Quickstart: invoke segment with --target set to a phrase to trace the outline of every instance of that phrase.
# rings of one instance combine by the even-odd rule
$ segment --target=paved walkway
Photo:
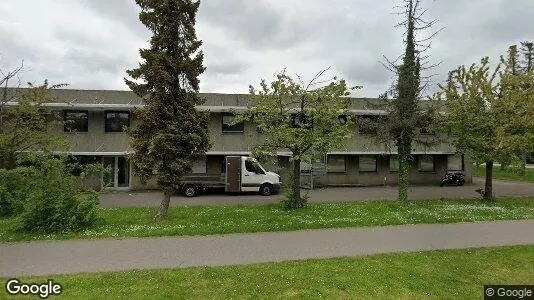
[[[310,191],[310,202],[337,202],[383,200],[391,200],[397,198],[397,186],[380,186],[375,187],[328,188]],[[280,202],[282,195],[275,195],[267,197],[255,193],[230,195],[221,193],[213,193],[190,198],[175,196],[171,197],[170,206],[223,205],[257,205]],[[472,184],[460,187],[454,186],[438,187],[440,186],[414,186],[409,188],[409,199],[426,199],[453,198],[473,198],[481,196],[475,190],[479,188],[484,188],[484,179],[475,177]],[[116,192],[103,195],[100,202],[102,207],[152,206],[157,206],[161,201],[162,193],[158,191],[150,192]],[[523,182],[494,180],[494,192],[496,196],[534,196],[534,183]]]
[[[237,234],[196,237],[170,237],[114,240],[110,239],[102,240],[49,241],[0,244],[0,277],[10,277],[32,275],[48,275],[70,273],[112,271],[139,269],[178,268],[198,266],[214,266],[322,258],[363,255],[381,253],[512,245],[534,245],[534,220],[444,224],[433,224],[337,229],[247,234]]]

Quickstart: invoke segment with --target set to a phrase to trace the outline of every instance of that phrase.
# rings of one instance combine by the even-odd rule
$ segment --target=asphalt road
[[[397,186],[379,186],[377,187],[359,187],[337,188],[332,187],[310,191],[310,202],[318,203],[325,202],[337,202],[383,200],[391,200],[397,198]],[[222,193],[212,193],[191,198],[176,196],[171,197],[171,206],[220,205],[258,205],[279,202],[282,196],[276,195],[266,197],[254,193],[229,195]],[[484,187],[484,181],[480,178],[473,178],[473,184],[460,187],[454,186],[438,187],[440,186],[419,186],[409,187],[409,199],[469,198],[481,196],[474,190]],[[112,192],[101,196],[100,205],[104,207],[158,206],[161,200],[162,193],[158,191],[148,192]],[[494,180],[494,192],[496,196],[534,196],[534,183]]]
[[[401,252],[513,245],[534,245],[534,220],[444,224],[430,224],[376,227],[264,233],[219,235],[200,237],[164,237],[160,238],[48,241],[0,244],[0,277],[13,277],[35,275],[47,275],[89,272],[117,271],[139,269],[178,268],[201,266],[214,266],[322,258],[365,255],[378,253]]]

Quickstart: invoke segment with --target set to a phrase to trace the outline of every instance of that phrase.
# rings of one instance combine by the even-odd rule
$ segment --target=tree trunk
[[[300,191],[300,171],[301,159],[294,159],[292,163],[292,170],[290,175],[288,188],[285,192],[285,196],[282,202],[285,209],[291,210],[301,208],[306,206],[307,199],[302,197]]]
[[[402,159],[404,160],[399,160],[398,182],[398,200],[401,201],[407,201],[408,199],[409,174],[410,170],[410,162],[406,160]]]
[[[398,146],[399,172],[398,170],[398,201],[408,201],[408,196],[409,178],[411,159],[411,140],[408,138],[400,138],[397,144]]]
[[[160,220],[166,217],[167,215],[168,210],[170,201],[170,198],[172,194],[172,189],[164,189],[163,198],[158,209],[158,213],[154,216],[154,220]]]
[[[293,162],[293,172],[292,180],[293,178],[292,188],[291,186],[292,190],[293,199],[290,200],[294,203],[292,203],[290,208],[295,209],[302,207],[302,200],[300,192],[300,172],[301,160],[296,158]]]
[[[527,154],[523,153],[520,158],[521,160],[521,165],[520,174],[521,176],[525,176],[526,172],[526,155]]]
[[[492,183],[492,179],[493,163],[491,160],[490,162],[486,162],[486,171],[485,184],[484,199],[489,200],[493,198]]]

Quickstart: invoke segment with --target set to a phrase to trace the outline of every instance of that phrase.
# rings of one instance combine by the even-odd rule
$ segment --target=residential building
[[[66,122],[64,126],[57,129],[57,134],[69,140],[72,146],[70,153],[83,163],[101,162],[112,170],[110,179],[112,189],[136,189],[157,188],[154,183],[142,184],[132,172],[132,168],[127,159],[127,154],[132,151],[129,137],[122,129],[135,123],[134,108],[144,106],[144,101],[129,91],[57,89],[53,91],[57,102],[46,104],[56,110],[60,110]],[[394,185],[397,181],[398,163],[395,150],[374,142],[370,134],[354,126],[354,136],[348,143],[347,148],[332,151],[318,161],[318,171],[314,178],[316,185],[350,185],[357,186],[380,185]],[[213,145],[203,160],[196,163],[193,169],[193,173],[220,174],[223,170],[223,158],[228,155],[249,155],[254,145],[262,140],[262,135],[252,123],[232,125],[232,112],[245,109],[250,103],[250,94],[227,94],[203,93],[199,94],[206,102],[197,109],[211,112],[208,127]],[[441,143],[429,148],[414,146],[413,150],[414,158],[410,179],[411,184],[425,184],[438,185],[446,171],[465,171],[467,183],[472,180],[472,165],[465,156],[454,156],[454,150],[449,143]],[[386,112],[368,108],[369,104],[377,99],[353,98],[350,110],[357,118],[371,118]],[[277,159],[278,165],[283,171],[290,167],[288,152],[280,151]],[[310,167],[303,163],[303,182],[312,177],[306,173]],[[426,135],[434,134],[423,129],[417,134]],[[15,100],[7,105],[17,105]],[[17,92],[16,88],[9,92]]]

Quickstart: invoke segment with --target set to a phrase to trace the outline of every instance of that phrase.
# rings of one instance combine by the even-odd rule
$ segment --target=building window
[[[358,133],[361,134],[376,134],[377,132],[377,127],[379,120],[379,116],[361,116],[357,118]]]
[[[235,116],[232,114],[223,114],[222,117],[222,132],[225,133],[243,133],[244,131],[244,123],[240,122],[236,124],[232,124],[233,121]]]
[[[203,174],[207,173],[206,157],[195,162],[192,167],[191,173],[198,174]]]
[[[390,164],[389,169],[390,172],[398,172],[399,170],[399,162],[398,157],[397,155],[394,155],[390,156],[390,161],[389,159]]]
[[[294,129],[298,127],[308,129],[312,129],[314,125],[313,119],[311,117],[307,116],[304,114],[291,114],[291,125]]]
[[[310,173],[312,170],[312,165],[313,164],[309,163],[302,161],[300,165],[300,172],[303,173]]]
[[[432,131],[427,128],[421,128],[420,130],[420,134],[423,135],[434,135],[436,134],[435,131]]]
[[[330,173],[345,173],[346,171],[345,156],[341,155],[328,155],[327,158],[327,172]]]
[[[64,113],[64,132],[88,132],[88,111],[70,110],[66,110]]]
[[[419,171],[422,172],[433,172],[435,171],[435,167],[434,158],[432,155],[420,155],[419,158]]]
[[[338,115],[337,123],[342,125],[347,123],[348,121],[348,116],[346,115],[340,115],[339,117]]]
[[[450,171],[463,171],[463,156],[453,155],[448,155],[447,158],[447,170]]]
[[[359,171],[362,172],[377,172],[377,160],[376,156],[360,156],[359,159]]]
[[[130,125],[130,112],[110,111],[106,112],[105,113],[105,132],[123,132],[125,127],[129,127]]]

